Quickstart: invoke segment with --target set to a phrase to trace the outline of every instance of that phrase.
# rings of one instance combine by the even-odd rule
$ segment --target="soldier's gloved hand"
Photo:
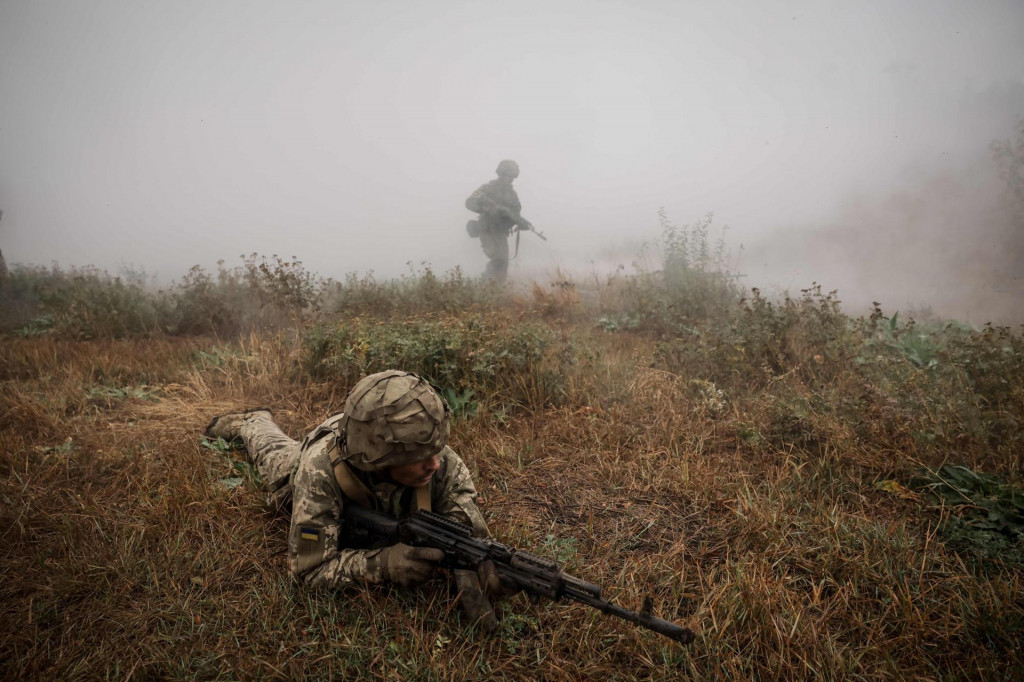
[[[470,622],[480,627],[483,632],[491,632],[497,628],[497,621],[491,604],[481,586],[477,573],[473,571],[460,569],[453,571],[458,592],[457,602]]]
[[[501,576],[497,570],[495,565],[492,561],[488,560],[481,563],[477,569],[477,576],[483,591],[491,600],[498,601],[511,597],[521,591],[521,588],[511,581]]]
[[[501,206],[498,210],[498,214],[502,217],[507,218],[514,218],[515,214],[512,210],[505,206]]]
[[[425,547],[414,547],[401,543],[383,549],[380,555],[380,562],[383,578],[402,587],[413,587],[424,583],[434,575],[438,568],[438,562],[444,558],[444,552],[440,549]]]

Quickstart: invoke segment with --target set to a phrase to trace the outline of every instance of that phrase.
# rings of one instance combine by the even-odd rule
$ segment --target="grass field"
[[[248,259],[243,267],[211,275],[195,270],[172,290],[149,295],[139,283],[93,271],[14,269],[4,293],[5,330],[0,349],[1,676],[5,679],[718,679],[1019,679],[1024,633],[1024,340],[1020,330],[905,319],[878,306],[871,317],[850,318],[834,296],[814,286],[793,299],[770,301],[721,274],[701,234],[674,231],[662,271],[586,282],[563,280],[505,292],[450,273],[418,272],[396,281],[321,281],[294,262]],[[339,407],[358,377],[389,366],[422,372],[440,387],[456,414],[451,444],[472,467],[489,527],[498,539],[560,561],[572,573],[605,587],[605,597],[634,610],[651,594],[657,615],[693,626],[698,640],[686,647],[579,606],[514,598],[500,605],[501,629],[487,638],[461,622],[441,580],[419,591],[309,592],[287,575],[285,523],[269,511],[244,454],[200,438],[211,414],[262,405],[296,438]]]

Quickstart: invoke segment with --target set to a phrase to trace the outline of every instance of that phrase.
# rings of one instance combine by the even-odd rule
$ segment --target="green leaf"
[[[201,446],[213,452],[221,454],[227,454],[235,449],[234,445],[235,441],[226,441],[222,438],[210,439],[203,436],[200,440]]]

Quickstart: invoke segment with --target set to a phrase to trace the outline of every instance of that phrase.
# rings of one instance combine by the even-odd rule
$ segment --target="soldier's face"
[[[439,468],[439,457],[435,455],[429,458],[405,465],[389,467],[388,472],[390,477],[398,484],[409,487],[419,487],[427,484]]]

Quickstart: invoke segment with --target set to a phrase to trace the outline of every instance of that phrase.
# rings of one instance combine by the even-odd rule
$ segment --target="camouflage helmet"
[[[508,176],[515,179],[520,173],[518,164],[513,160],[509,159],[505,159],[499,163],[496,170],[496,174],[500,176]]]
[[[343,458],[356,468],[365,471],[374,471],[413,463],[435,455],[445,447],[449,433],[449,408],[427,381],[412,373],[395,370],[388,370],[365,377],[357,383],[348,396],[344,408],[344,415],[337,426],[344,443]]]

